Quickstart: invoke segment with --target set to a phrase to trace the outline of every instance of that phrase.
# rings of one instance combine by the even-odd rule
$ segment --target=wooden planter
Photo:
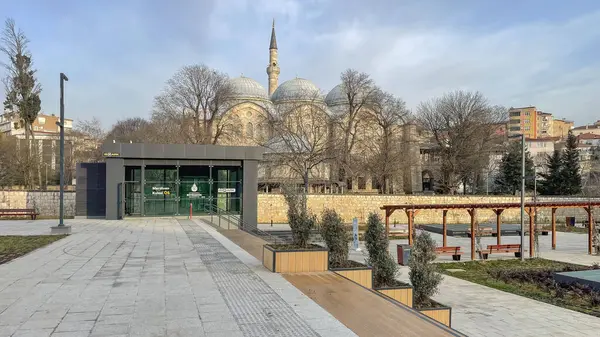
[[[421,313],[451,328],[451,314],[452,308],[444,306],[442,307],[432,308],[428,308],[416,309]]]
[[[263,265],[272,272],[281,273],[292,273],[311,272],[328,271],[328,250],[324,248],[297,249],[293,250],[278,250],[267,245],[263,245]]]
[[[372,268],[365,266],[366,267],[343,268],[335,268],[329,269],[337,274],[346,278],[368,289],[372,289]]]
[[[374,290],[407,306],[412,307],[413,305],[413,288],[409,284],[404,286],[400,286],[379,288],[375,288]]]

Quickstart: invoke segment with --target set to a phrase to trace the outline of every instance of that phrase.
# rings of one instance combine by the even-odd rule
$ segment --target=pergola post
[[[594,225],[592,215],[592,209],[591,205],[588,207],[584,207],[584,208],[588,214],[588,254],[592,255],[593,251],[593,241]]]
[[[552,208],[551,211],[551,220],[552,240],[552,250],[555,250],[556,248],[556,212],[557,208]]]
[[[501,214],[503,213],[504,209],[494,209],[494,211],[496,215],[496,221],[497,239],[497,245],[500,245],[501,243]]]
[[[530,258],[534,258],[534,248],[535,250],[534,243],[534,222],[535,210],[531,207],[527,207],[527,212],[529,216],[529,246],[530,250],[529,252]]]
[[[448,210],[444,208],[443,213],[443,247],[446,247],[447,245],[447,214]]]
[[[389,237],[389,218],[391,214],[390,210],[387,207],[385,210],[385,229],[386,237]]]
[[[405,209],[408,219],[408,229],[409,233],[408,238],[408,243],[410,247],[411,245],[412,247],[414,238],[413,238],[414,218],[414,217],[418,212],[418,210],[410,209]]]
[[[475,225],[476,209],[472,208],[467,210],[470,216],[471,222],[470,221],[471,235],[471,260],[475,260],[475,234],[476,236],[475,229]]]

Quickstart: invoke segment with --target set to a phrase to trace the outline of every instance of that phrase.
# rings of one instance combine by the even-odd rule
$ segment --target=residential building
[[[568,134],[569,130],[573,129],[574,125],[574,122],[572,121],[567,120],[563,118],[564,119],[554,119],[552,123],[552,136],[557,137],[561,139],[566,139],[566,138]]]
[[[547,157],[552,154],[554,150],[558,148],[557,144],[560,140],[559,137],[546,137],[544,138],[526,138],[526,145],[529,151],[534,163],[534,165],[542,169],[537,172],[541,172],[546,168]]]
[[[552,130],[553,132],[553,114],[540,111],[536,111],[537,127],[537,138],[543,138],[550,137],[554,136]]]
[[[576,135],[578,147],[579,146],[586,146],[584,145],[593,146],[600,146],[600,134],[584,133],[586,134],[581,134],[577,136]]]
[[[509,137],[518,136],[525,133],[526,138],[534,139],[538,137],[537,128],[537,112],[536,107],[532,106],[527,107],[515,108],[509,108]]]
[[[600,120],[599,120],[594,123],[594,124],[575,127],[572,129],[572,133],[576,136],[587,133],[592,134],[600,135]]]

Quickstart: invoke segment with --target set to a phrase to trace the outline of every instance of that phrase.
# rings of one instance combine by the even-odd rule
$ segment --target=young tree
[[[510,194],[513,195],[521,189],[522,159],[522,146],[520,142],[512,141],[509,145],[507,153],[503,157],[500,163],[499,173],[495,180],[496,193]],[[532,159],[528,150],[526,148],[525,157],[525,177],[532,177],[535,173]],[[533,189],[534,179],[526,179],[526,189]]]
[[[580,164],[579,157],[579,153],[577,149],[577,142],[576,138],[571,131],[569,131],[566,142],[566,146],[562,160],[561,178],[562,184],[562,191],[564,195],[573,195],[581,193],[582,189],[581,182]]]
[[[367,229],[365,233],[365,241],[368,252],[367,264],[373,267],[373,286],[375,287],[394,286],[396,282],[395,278],[398,271],[398,266],[389,253],[389,240],[385,232],[384,226],[379,215],[375,213],[369,213],[367,224]]]
[[[25,153],[27,162],[33,165],[27,169],[24,183],[30,188],[34,186],[34,168],[37,167],[38,179],[39,184],[41,181],[41,174],[38,151],[35,145],[35,137],[33,131],[32,124],[36,119],[41,108],[41,102],[40,97],[41,87],[35,76],[36,71],[33,67],[32,56],[28,48],[29,41],[23,32],[17,28],[13,19],[7,19],[0,40],[0,51],[5,54],[8,60],[4,65],[9,74],[4,80],[6,95],[6,99],[4,102],[4,109],[9,115],[18,117],[20,125],[24,128],[27,147]]]
[[[438,182],[439,188],[446,193],[453,194],[461,183],[469,180],[484,169],[487,164],[491,148],[496,145],[497,137],[495,136],[498,124],[503,120],[507,110],[498,106],[492,106],[482,94],[478,92],[455,91],[448,93],[441,97],[420,103],[418,110],[417,120],[425,130],[431,134],[432,138],[438,149],[438,153],[441,160],[441,178]]]
[[[543,179],[540,184],[540,193],[544,195],[563,195],[562,186],[562,153],[558,150],[554,150],[552,156],[548,155],[546,161],[547,173],[540,173]]]
[[[329,250],[329,266],[332,268],[341,268],[345,267],[348,260],[349,250],[350,235],[342,219],[334,209],[325,209],[323,212],[321,217],[320,228],[321,235]]]
[[[226,113],[229,108],[230,98],[232,91],[227,75],[205,65],[199,65],[185,66],[176,73],[172,78],[167,81],[166,86],[162,93],[155,97],[153,119],[168,121],[179,128],[180,143],[211,144],[216,144],[220,138],[226,135],[231,136],[236,135],[236,126]]]
[[[430,301],[430,297],[437,293],[439,285],[443,278],[441,274],[437,273],[435,265],[431,263],[438,257],[435,251],[436,244],[428,232],[422,231],[416,236],[409,260],[409,266],[410,270],[409,275],[410,280],[413,287],[413,296],[416,308],[428,306]]]
[[[306,194],[298,194],[295,188],[288,186],[283,186],[283,194],[288,206],[288,222],[291,228],[293,245],[300,248],[305,248],[309,246],[310,233],[316,224],[316,217],[307,210],[306,203]]]

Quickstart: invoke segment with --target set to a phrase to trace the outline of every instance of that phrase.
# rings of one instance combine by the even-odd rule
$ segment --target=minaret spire
[[[269,64],[267,67],[266,71],[268,75],[268,80],[269,84],[268,91],[271,96],[276,89],[278,85],[278,77],[280,73],[280,69],[278,65],[278,51],[276,39],[275,28],[275,19],[273,19],[269,51]]]

